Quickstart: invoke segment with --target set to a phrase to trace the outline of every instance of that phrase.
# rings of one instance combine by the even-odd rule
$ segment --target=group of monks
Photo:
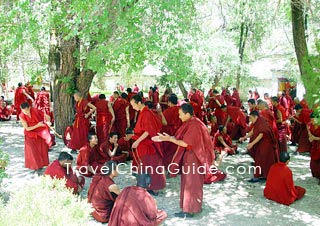
[[[87,198],[95,210],[92,214],[97,221],[112,223],[112,216],[123,222],[120,216],[128,213],[135,214],[130,219],[148,220],[151,225],[159,224],[167,215],[162,211],[158,211],[149,194],[157,196],[166,186],[166,174],[173,176],[181,175],[180,205],[182,211],[174,215],[184,218],[193,216],[201,211],[203,199],[203,184],[222,181],[227,175],[213,167],[219,166],[224,155],[238,154],[238,147],[233,141],[240,143],[250,138],[247,148],[249,155],[253,158],[255,166],[259,169],[248,182],[266,182],[265,197],[287,205],[303,196],[305,189],[294,186],[291,172],[287,165],[290,158],[287,152],[287,145],[290,140],[292,145],[298,145],[297,152],[310,152],[310,167],[313,176],[320,179],[320,128],[314,120],[315,116],[304,101],[294,100],[285,92],[270,98],[266,93],[262,100],[256,90],[250,93],[247,110],[236,89],[223,88],[221,94],[213,85],[206,98],[199,89],[191,88],[187,99],[179,101],[169,86],[160,98],[157,86],[151,87],[147,99],[135,84],[134,91],[129,87],[126,93],[115,91],[109,99],[103,94],[85,97],[79,92],[74,93],[75,107],[75,116],[74,123],[66,129],[63,139],[73,154],[77,154],[76,169],[83,176],[73,176],[73,171],[69,170],[73,157],[66,152],[49,166],[45,172],[53,177],[70,179],[66,185],[76,193],[82,190],[84,183],[83,177],[93,177]],[[43,104],[29,104],[27,99],[36,102],[21,84],[17,91],[24,102],[20,104],[20,112],[19,117],[25,129],[25,150],[26,168],[39,169],[48,165],[48,150],[54,143],[49,131],[51,125],[50,108],[45,101],[38,101]],[[144,175],[142,180],[150,180],[147,186],[140,185],[121,191],[112,180],[118,174],[113,170],[115,165],[130,160],[138,178]],[[142,202],[138,197],[150,197],[146,209],[135,209],[134,202]],[[190,169],[204,167],[205,174]],[[124,205],[125,201],[131,203],[131,207]],[[135,193],[137,198],[130,197],[130,193]],[[49,100],[44,92],[42,98]],[[274,184],[280,184],[279,179],[283,185],[279,187]],[[107,173],[103,172],[105,168],[109,169]],[[113,210],[113,205],[118,210]],[[216,154],[221,155],[217,159]],[[282,174],[277,173],[281,170]]]

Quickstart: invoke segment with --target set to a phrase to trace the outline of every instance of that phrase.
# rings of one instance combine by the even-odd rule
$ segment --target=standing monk
[[[209,98],[208,108],[213,109],[215,109],[215,113],[214,113],[217,118],[218,125],[222,125],[225,120],[226,114],[221,109],[221,105],[226,105],[226,103],[223,96],[221,95],[218,94],[220,93],[216,90],[214,90],[213,89],[212,94]]]
[[[73,127],[72,136],[68,147],[72,149],[72,153],[77,153],[76,150],[78,150],[87,142],[87,138],[89,130],[89,117],[96,109],[96,107],[83,98],[83,95],[79,92],[74,93],[74,98],[76,102],[75,107],[76,113],[74,122]]]
[[[311,159],[310,160],[310,167],[313,178],[314,177],[318,179],[319,179],[319,186],[320,184],[320,125],[317,124],[315,120],[315,115],[313,112],[310,116],[311,121],[310,122],[308,125],[309,137],[309,141],[313,143],[312,144],[310,154]]]
[[[134,135],[133,139],[135,140],[132,146],[134,159],[133,162],[133,166],[138,166],[139,173],[146,173],[150,174],[152,180],[149,189],[151,194],[157,195],[157,191],[165,188],[166,184],[166,180],[164,172],[157,172],[156,169],[157,166],[163,166],[163,156],[160,144],[158,143],[155,144],[151,139],[151,137],[156,136],[160,132],[162,125],[159,117],[155,114],[143,104],[141,96],[137,95],[131,99],[130,103],[135,110],[140,111],[139,115],[134,131]],[[149,168],[152,167],[151,171],[146,172],[147,168],[151,169]]]
[[[274,117],[275,117],[278,130],[279,138],[279,142],[280,152],[286,152],[287,150],[287,135],[286,112],[285,108],[281,105],[279,103],[278,97],[275,97],[275,96],[271,98],[271,102],[273,106]]]
[[[50,122],[50,117],[42,112],[34,108],[31,108],[27,102],[20,105],[22,111],[19,116],[22,124],[24,128],[25,142],[25,149],[24,147],[25,155],[25,167],[31,169],[36,170],[40,169],[49,164],[48,151],[49,147],[51,147],[53,143],[52,138],[50,134],[48,125],[45,123]]]
[[[253,125],[252,129],[246,136],[239,139],[240,141],[244,141],[247,137],[251,137],[247,148],[251,157],[254,159],[255,163],[256,171],[253,178],[248,182],[259,182],[259,179],[266,179],[271,166],[278,161],[279,156],[277,148],[277,141],[271,128],[266,120],[262,117],[260,117],[258,111],[251,111],[249,118]]]
[[[27,102],[28,99],[34,101],[34,99],[27,93],[26,89],[20,81],[17,88],[15,91],[14,98],[14,104],[16,112],[17,117],[17,121],[19,121],[19,116],[21,112],[20,104]]]
[[[179,110],[179,116],[183,123],[176,133],[174,137],[167,134],[158,136],[160,140],[172,142],[178,146],[174,161],[180,163],[182,168],[181,175],[180,207],[183,211],[174,215],[183,218],[188,217],[193,217],[194,214],[201,212],[203,199],[203,186],[205,178],[205,174],[213,162],[215,158],[213,150],[213,145],[207,127],[197,118],[193,116],[193,107],[189,104],[183,104]],[[206,168],[206,172],[203,172],[203,170],[198,170],[200,166]]]
[[[233,105],[237,107],[241,107],[241,101],[239,93],[237,89],[235,88],[233,88],[232,99],[233,97]]]
[[[127,128],[131,127],[130,126],[129,104],[126,100],[119,96],[119,92],[117,91],[115,91],[113,95],[114,99],[113,108],[115,116],[115,120],[114,127],[115,125],[115,130],[119,135],[120,138],[125,136],[126,127]]]
[[[106,100],[106,96],[103,94],[99,94],[99,99],[95,102],[96,112],[96,132],[98,139],[99,145],[108,139],[111,128],[115,120],[115,117],[111,103]]]
[[[261,117],[265,118],[269,124],[272,129],[277,140],[279,139],[278,131],[276,123],[274,116],[274,113],[270,110],[267,102],[263,101],[262,101],[258,104],[258,108],[260,111],[259,113]]]
[[[130,104],[129,105],[129,109],[130,123],[130,127],[133,128],[134,128],[135,122],[136,124],[137,116],[138,112],[134,110]],[[138,92],[133,91],[133,93],[131,88],[127,88],[127,95],[128,95],[126,100],[129,102],[127,103],[129,103],[132,97],[138,94]]]
[[[47,93],[45,87],[41,87],[41,91],[37,93],[37,96],[34,103],[34,107],[41,111],[43,111],[47,114],[49,115],[50,113],[50,99],[48,91]]]

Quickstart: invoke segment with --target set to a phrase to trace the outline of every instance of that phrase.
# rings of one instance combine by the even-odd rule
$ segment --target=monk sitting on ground
[[[114,183],[113,178],[118,176],[117,167],[116,162],[112,161],[109,161],[104,164],[103,170],[101,172],[94,175],[93,179],[88,192],[88,202],[91,203],[94,210],[91,215],[99,222],[105,223],[108,222],[111,213],[116,197],[120,194],[120,190],[118,186]]]
[[[74,194],[75,193],[79,193],[82,189],[84,187],[85,181],[84,177],[81,176],[77,177],[77,175],[73,172],[72,167],[73,156],[66,152],[61,152],[59,155],[58,159],[54,161],[47,167],[45,173],[44,171],[44,175],[49,175],[52,177],[50,178],[63,179],[63,177],[66,181],[66,187],[69,188],[73,189]]]
[[[131,147],[133,142],[132,138],[134,134],[133,129],[127,127],[125,137],[123,137],[118,140],[118,144],[123,154],[124,152],[127,156],[127,160],[132,160],[133,158],[132,151]]]
[[[298,186],[294,186],[292,172],[288,166],[287,166],[290,160],[290,155],[286,152],[280,152],[280,162],[276,163],[271,167],[267,178],[266,185],[264,192],[264,196],[268,199],[272,200],[281,204],[288,205],[292,204],[295,201],[302,198],[306,191],[304,188]]]
[[[157,207],[156,202],[150,194],[145,190],[149,187],[151,180],[150,176],[147,174],[137,174],[137,186],[133,186],[127,187],[122,191],[115,201],[108,225],[111,226],[120,226],[137,225],[154,226],[159,225],[167,218],[167,214],[162,210],[158,210]]]
[[[109,135],[109,139],[101,144],[100,149],[100,155],[101,155],[103,159],[110,160],[114,161],[118,163],[121,163],[126,161],[127,155],[126,153],[123,153],[118,144],[118,134],[115,132],[111,132]]]
[[[225,126],[221,125],[218,127],[218,131],[215,133],[213,141],[214,145],[214,150],[219,153],[225,152],[230,155],[235,154],[237,150],[237,145],[234,145],[233,146],[231,137],[227,134],[227,129]]]

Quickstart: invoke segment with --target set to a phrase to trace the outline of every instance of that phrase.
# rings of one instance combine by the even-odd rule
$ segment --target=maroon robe
[[[153,92],[152,96],[153,100],[152,98],[153,102],[152,100],[153,104],[153,107],[156,108],[156,107],[159,102],[159,92],[156,90],[157,91]]]
[[[211,166],[215,158],[213,150],[213,145],[207,128],[197,117],[192,117],[192,118],[183,123],[176,133],[175,136],[177,140],[182,140],[189,145],[185,148],[178,146],[176,153],[172,161],[184,168],[181,171],[181,180],[180,203],[180,208],[182,208],[183,212],[194,213],[201,213],[203,196],[203,186],[205,178],[205,174],[200,174],[197,170],[193,171],[192,168],[198,169],[198,167],[203,166],[207,169]],[[170,167],[171,172],[176,172],[176,170]]]
[[[241,107],[241,102],[239,92],[236,90],[234,90],[232,94],[233,101],[233,105],[237,107]]]
[[[75,104],[75,106],[76,114],[73,126],[73,130],[71,139],[69,142],[69,146],[68,146],[70,149],[79,150],[82,146],[86,144],[89,131],[89,119],[85,118],[85,114],[89,112],[89,110],[87,106],[88,102],[87,100],[81,99]]]
[[[312,141],[312,144],[310,154],[311,159],[310,160],[310,167],[312,175],[312,176],[317,178],[320,179],[320,141]],[[314,136],[319,137],[320,137],[320,126],[316,126],[311,123],[308,124],[308,125],[310,133]]]
[[[109,134],[111,129],[111,125],[112,115],[109,110],[108,103],[109,102],[103,99],[97,99],[99,100],[95,101],[96,113],[96,132],[98,139],[99,144],[103,143],[103,142],[109,138]]]
[[[49,115],[50,113],[50,100],[49,93],[45,91],[41,91],[37,93],[37,98],[36,98],[34,103],[34,107],[41,111],[42,111]]]
[[[94,210],[91,214],[98,222],[105,223],[109,221],[109,218],[116,199],[116,194],[112,193],[109,191],[109,187],[114,184],[115,184],[113,180],[107,175],[100,174],[96,174],[93,178],[88,191],[88,202],[91,203]]]
[[[82,147],[80,148],[79,153],[77,157],[77,168],[82,176],[92,177],[94,175],[88,170],[86,170],[87,166],[92,166],[96,173],[100,173],[101,167],[104,165],[99,162],[100,158],[99,150],[98,145],[93,146],[95,147],[90,147],[90,145],[91,144],[87,143]]]
[[[135,186],[125,187],[117,198],[114,204],[109,221],[108,226],[136,226],[140,225],[147,226],[156,226],[162,223],[167,217],[166,212],[157,209],[156,203],[152,196],[144,189],[140,187]]]
[[[25,89],[27,93],[31,96],[34,101],[35,99],[35,94],[33,88],[33,86],[28,83],[29,84],[27,84]],[[27,99],[27,103],[28,102],[31,107],[32,105],[32,101],[31,99]]]
[[[202,114],[203,112],[200,105],[196,102],[194,101],[190,101],[190,105],[192,106],[194,111],[194,115],[202,121],[203,120],[203,116]]]
[[[221,105],[226,103],[225,102],[224,97],[221,95],[217,95],[217,96],[209,100],[208,108],[215,109],[215,111],[214,113],[217,118],[218,125],[222,125],[225,120],[226,114],[227,113],[223,112],[216,102],[215,100],[219,100],[218,101]]]
[[[278,140],[279,137],[278,132],[277,125],[275,120],[274,115],[272,111],[268,109],[267,109],[260,110],[260,116],[266,119],[272,129],[277,140]]]
[[[0,101],[0,121],[7,121],[11,119],[12,111],[5,101]]]
[[[109,160],[110,160],[114,161],[118,163],[122,163],[126,161],[126,157],[127,157],[125,153],[122,153],[122,149],[118,146],[116,153],[112,158],[109,154],[109,149],[111,152],[114,148],[114,144],[109,143],[109,141],[107,140],[101,144],[99,152],[101,156],[99,163],[103,163]],[[102,162],[100,161],[101,159],[102,161]]]
[[[226,96],[225,94],[225,98],[224,96],[227,106],[233,106],[234,104],[233,105],[234,102],[232,97],[228,94]]]
[[[286,98],[287,97],[281,96],[279,99],[279,103],[283,108],[284,106],[285,112],[285,116],[288,117],[289,115],[289,104]]]
[[[165,188],[166,184],[166,180],[164,172],[156,172],[156,166],[163,166],[163,155],[160,143],[155,143],[150,139],[155,136],[161,131],[162,124],[160,120],[148,107],[144,107],[140,112],[136,125],[134,129],[134,135],[133,140],[137,140],[144,132],[148,132],[150,134],[145,139],[140,142],[137,148],[133,152],[134,159],[133,160],[133,166],[138,167],[139,172],[148,173],[151,177],[151,181],[150,190],[159,190]],[[150,172],[150,167],[148,167],[149,171],[145,172],[147,166],[151,166],[154,172]]]
[[[129,153],[129,157],[131,161],[133,159],[132,148],[131,149],[132,145],[132,139],[130,140],[125,140],[125,137],[123,137],[118,140],[118,144],[121,150],[125,152],[128,152]]]
[[[247,126],[246,121],[246,117],[239,107],[231,106],[227,106],[227,115],[229,115],[232,121],[235,124],[231,134],[231,138],[234,140],[238,140],[240,137],[244,137],[246,133]]]
[[[278,104],[278,105],[273,107],[274,115],[276,122],[278,120],[278,116],[277,112],[280,111],[282,116],[282,121],[281,123],[277,122],[277,125],[279,138],[279,144],[280,152],[287,152],[287,127],[286,122],[285,122],[287,118],[286,115],[284,107],[282,105]]]
[[[307,125],[310,121],[310,115],[312,111],[313,110],[306,109],[302,109],[297,119],[302,123],[300,124],[299,125],[299,133],[298,131],[299,137],[297,143],[298,143],[298,147],[297,151],[300,152],[310,152],[311,146],[311,142],[309,141],[309,137],[307,127]],[[296,121],[295,123],[297,123]]]
[[[21,108],[20,105],[25,102],[27,102],[27,98],[25,94],[22,92],[25,91],[26,93],[26,88],[22,86],[23,87],[20,87],[16,88],[14,98],[14,106],[16,111],[17,119],[18,120],[19,120],[19,116],[21,112]]]
[[[288,205],[292,204],[295,201],[303,197],[306,191],[304,188],[298,186],[294,186],[293,175],[292,177],[292,172],[288,166],[285,163],[279,162],[271,166],[267,179],[266,184],[264,191],[264,196],[268,199],[272,200],[281,204]]]
[[[262,132],[263,136],[258,143],[255,144],[249,151],[249,153],[253,158],[255,162],[255,167],[260,167],[261,171],[257,168],[256,172],[254,176],[256,178],[260,177],[267,178],[267,176],[271,166],[278,161],[279,156],[277,148],[277,141],[271,128],[266,120],[262,117],[258,117],[257,121],[253,125],[253,134],[250,138],[250,143]]]
[[[35,170],[39,169],[49,164],[48,150],[53,144],[52,138],[50,134],[48,126],[40,127],[30,131],[24,130],[25,140],[25,149],[24,147],[25,155],[25,167]],[[31,118],[23,113],[20,113],[19,117],[27,123],[28,127],[31,127],[39,123],[44,121],[44,114],[38,110],[34,108],[30,108]]]
[[[131,128],[134,128],[134,124],[135,122],[134,123],[135,116],[137,113],[137,111],[133,109],[132,105],[130,103],[129,105],[129,112],[130,124]],[[133,96],[137,95],[137,92],[133,91],[135,92],[132,92],[128,93],[128,97],[127,100],[129,104],[130,102],[130,101]]]
[[[163,102],[161,103],[160,104],[162,111],[166,111],[164,110],[168,109],[169,105],[168,107],[168,102],[169,96],[165,94],[163,94],[160,99],[160,102]]]
[[[73,171],[71,166],[70,165],[68,170],[60,165],[60,164],[59,160],[54,160],[46,169],[44,173],[44,175],[48,175],[52,178],[59,179],[64,179],[66,180],[66,184],[65,184],[67,188],[72,189],[74,193],[78,193],[78,186],[79,184],[82,188],[84,185],[85,181],[84,177],[81,177],[81,181],[79,183],[76,175]]]
[[[118,133],[119,137],[120,138],[125,136],[125,133],[127,126],[126,109],[129,105],[128,101],[124,99],[119,97],[114,101],[113,108],[115,116],[115,123],[114,121],[115,131]]]
[[[231,137],[227,134],[225,134],[219,131],[217,131],[214,136],[213,140],[214,150],[220,153],[222,152],[220,151],[226,151],[229,155],[235,154],[235,153],[237,149],[237,145],[234,145],[233,146]],[[224,141],[230,148],[227,148],[220,142],[219,137],[221,137]]]

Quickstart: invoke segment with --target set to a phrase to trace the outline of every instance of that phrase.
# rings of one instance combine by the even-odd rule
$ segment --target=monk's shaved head
[[[83,96],[80,92],[75,92],[74,95],[79,97],[80,98],[84,97]]]
[[[281,152],[279,158],[280,162],[285,163],[289,160],[290,160],[290,156],[288,152]]]

